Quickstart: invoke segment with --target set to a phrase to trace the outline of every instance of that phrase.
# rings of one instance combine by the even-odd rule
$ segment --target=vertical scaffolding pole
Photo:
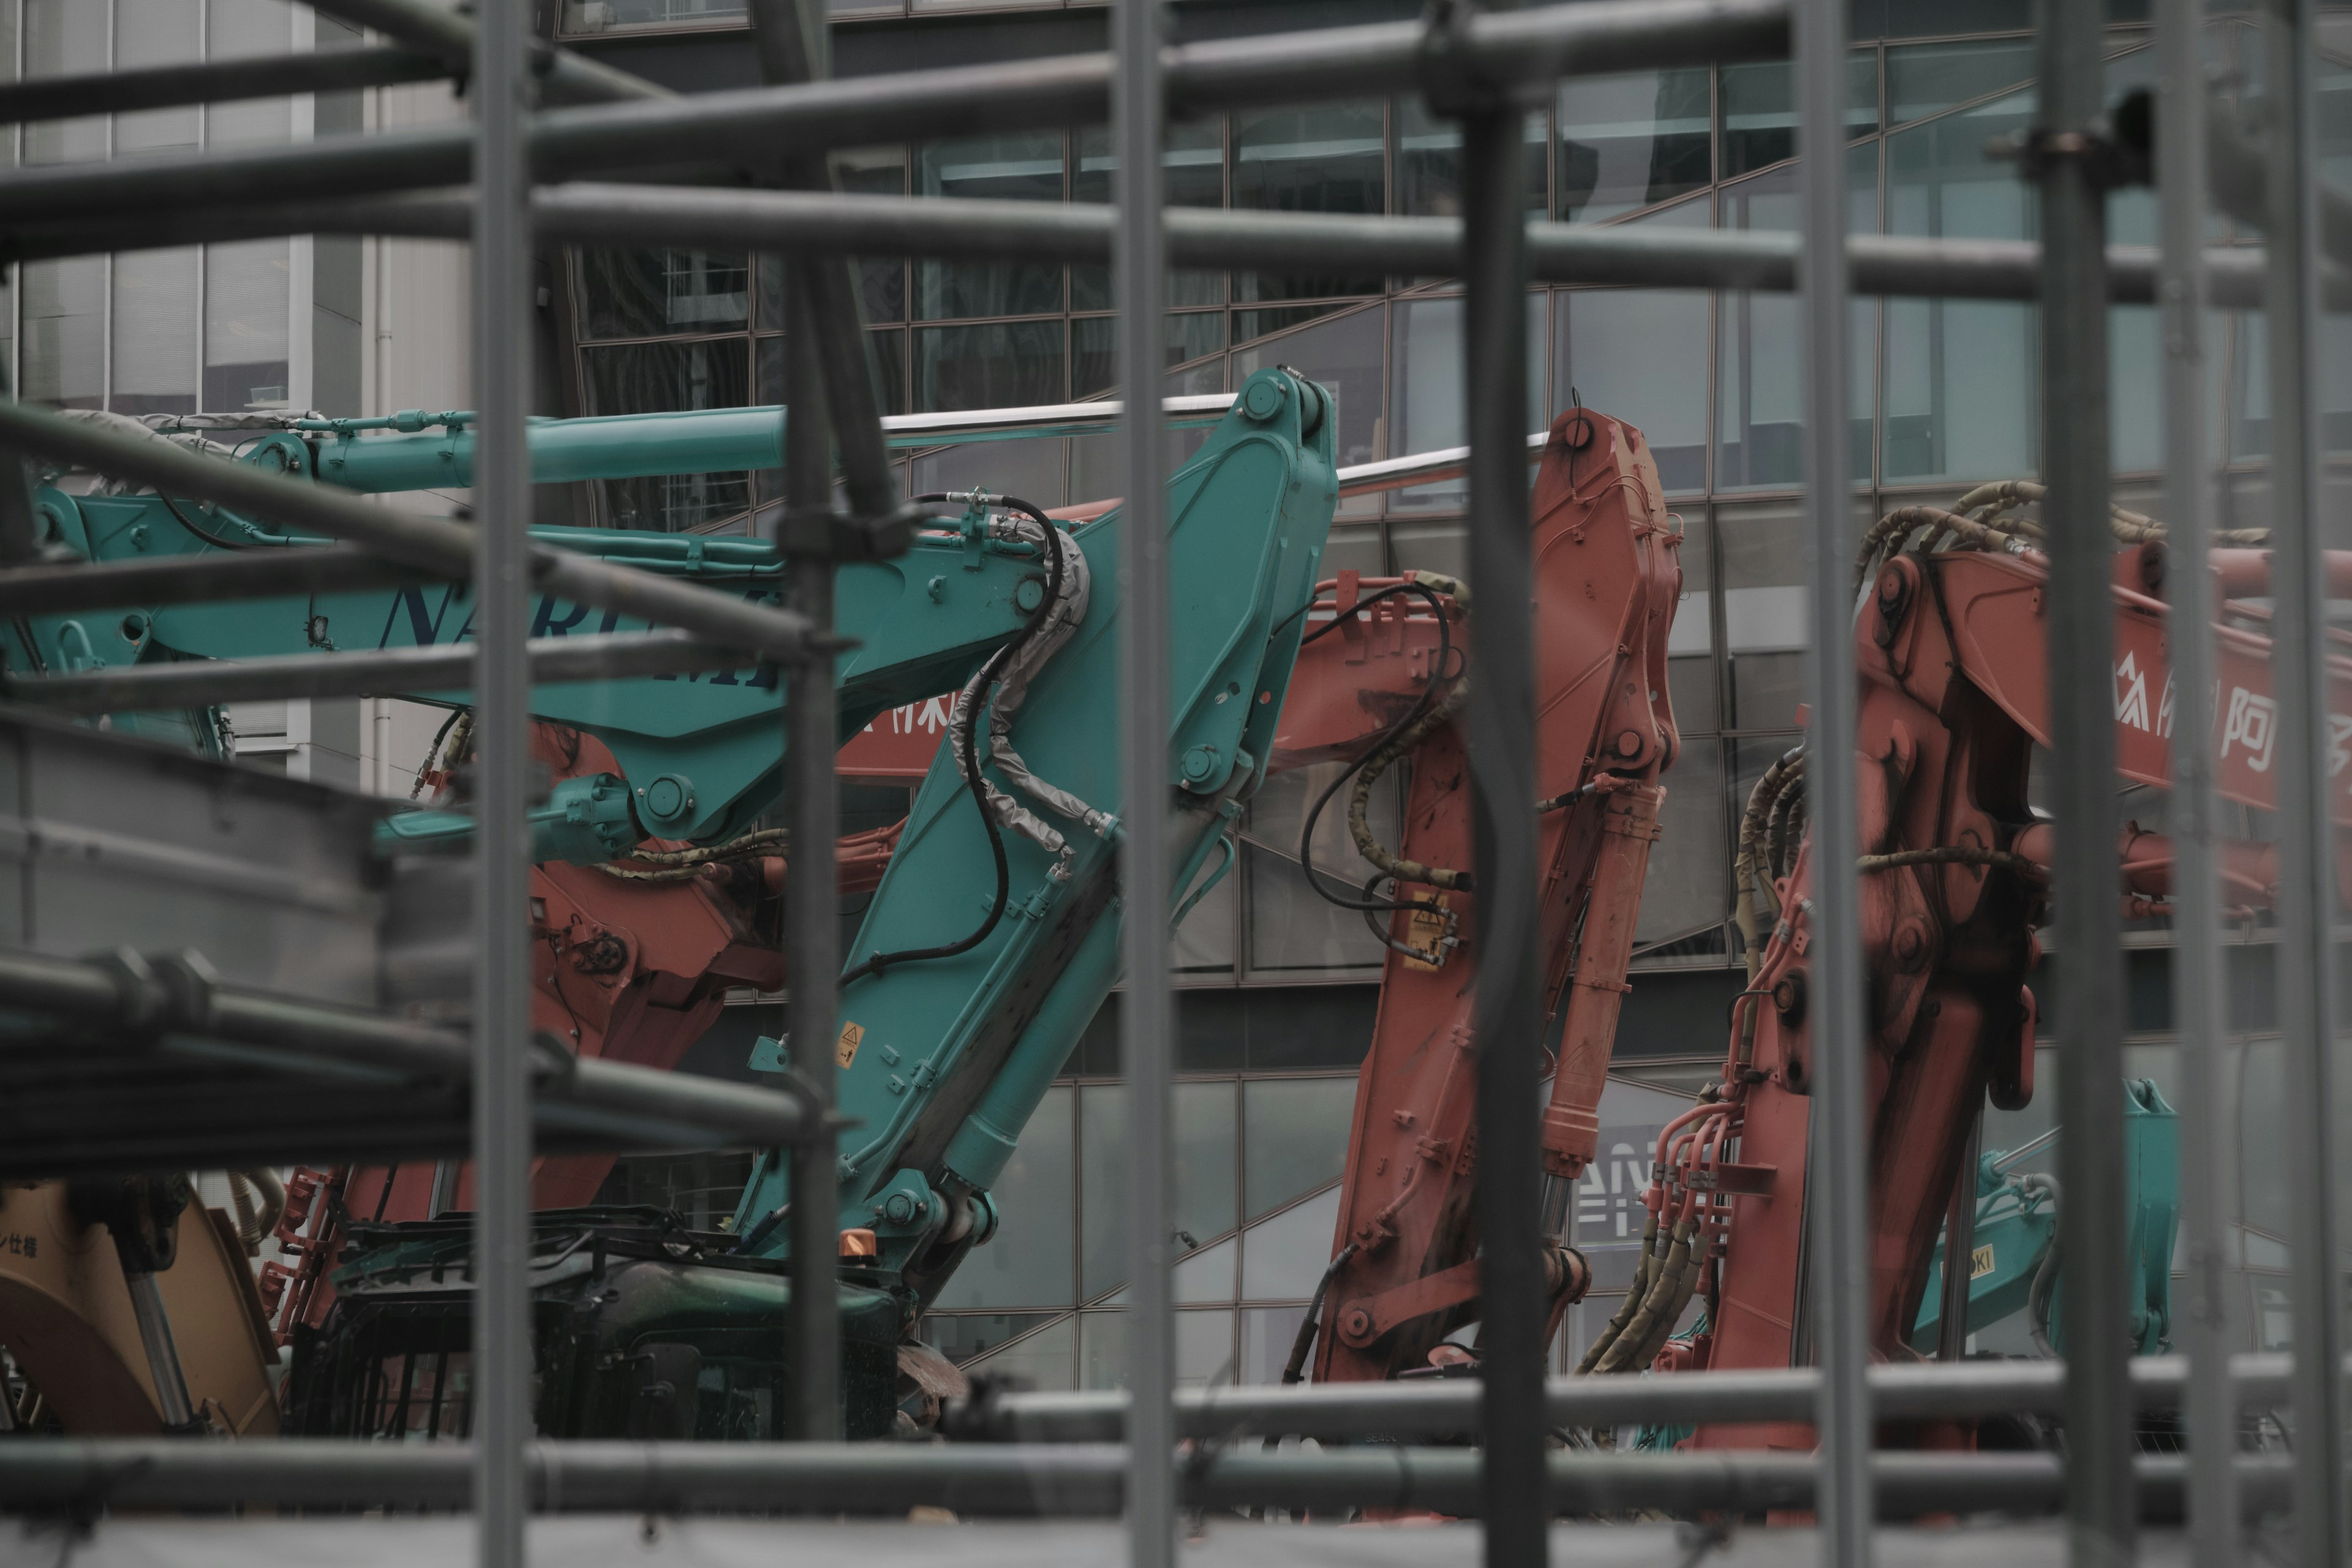
[[[1808,1187],[1819,1222],[1811,1238],[1812,1343],[1822,1377],[1816,1421],[1823,1472],[1819,1513],[1823,1560],[1836,1568],[1865,1568],[1872,1559],[1873,1498],[1869,1468],[1874,1434],[1868,1389],[1870,1244],[1868,1128],[1864,1112],[1866,1074],[1856,860],[1855,678],[1853,656],[1848,330],[1844,156],[1845,0],[1800,0],[1794,40],[1801,113],[1801,316],[1804,342],[1806,482],[1811,527],[1810,689],[1814,897],[1815,1071]]]
[[[1540,1262],[1538,1072],[1538,924],[1533,616],[1525,586],[1531,579],[1528,462],[1524,111],[1507,93],[1481,91],[1463,119],[1466,414],[1470,438],[1468,560],[1472,584],[1486,584],[1470,622],[1471,681],[1466,734],[1473,772],[1476,913],[1474,1031],[1477,1053],[1477,1212],[1481,1247],[1484,1466],[1482,1474],[1485,1560],[1491,1568],[1538,1568],[1548,1560],[1543,1390],[1548,1310]]]
[[[2116,805],[2113,563],[2109,456],[2100,15],[2096,0],[2040,0],[2037,47],[2041,118],[2027,154],[2029,174],[2039,180],[2042,250],[2041,288],[2042,430],[2051,569],[2048,593],[2054,777],[2051,793],[2058,830],[2053,888],[2062,1028],[2059,1070],[2060,1159],[2065,1202],[2063,1332],[2067,1361],[2068,1512],[2072,1562],[2086,1568],[2130,1562],[2137,1512],[2131,1476],[2135,1428],[2130,1397],[2121,1033],[2124,1012]]]
[[[479,418],[476,460],[476,923],[474,1131],[476,1240],[473,1359],[478,1562],[481,1568],[520,1568],[526,1522],[525,1447],[532,1436],[530,1394],[532,1351],[528,1276],[530,1146],[528,885],[526,802],[530,690],[526,659],[530,489],[526,434],[529,390],[530,237],[524,123],[529,78],[530,7],[526,0],[486,0],[478,14],[476,58],[475,384]]]
[[[2189,1444],[2190,1547],[2197,1568],[2223,1568],[2236,1560],[2237,1520],[2232,1459],[2236,1423],[2228,1371],[2225,1169],[2221,1108],[2231,1102],[2221,1060],[2226,1026],[2217,869],[2212,685],[2217,666],[2213,591],[2207,563],[2213,525],[2215,476],[2205,432],[2203,235],[2207,205],[2199,0],[2158,0],[2159,100],[2157,119],[2161,250],[2158,300],[2164,346],[2165,514],[2170,523],[2168,576],[2170,672],[2174,942],[2171,974],[2179,1062],[2179,1122],[2188,1279],[2179,1335],[2189,1364],[2184,1415]]]
[[[839,931],[835,855],[838,831],[836,691],[832,659],[819,659],[786,672],[783,740],[786,754],[787,870],[783,900],[787,1035],[793,1070],[829,1115],[836,1097]],[[847,318],[823,324],[813,308],[825,268],[847,275],[845,258],[794,257],[784,263],[785,496],[776,535],[785,561],[785,600],[823,633],[833,630],[835,564],[829,556],[792,548],[829,531],[794,526],[796,521],[823,519],[832,510],[833,405],[824,372],[824,336],[845,334],[862,372],[864,342],[854,303]],[[841,1437],[837,1264],[838,1207],[835,1135],[828,1124],[789,1152],[793,1284],[786,1347],[796,1394],[790,1429],[802,1441],[835,1441]],[[763,79],[775,85],[829,75],[829,37],[822,11],[793,0],[758,0],[751,11]],[[822,159],[805,159],[786,168],[787,180],[806,188],[831,185]]]
[[[1173,1340],[1170,1122],[1173,1016],[1167,972],[1171,893],[1166,819],[1171,667],[1160,389],[1164,253],[1161,217],[1163,100],[1160,75],[1160,0],[1116,0],[1113,112],[1118,204],[1114,244],[1125,521],[1119,543],[1122,681],[1119,737],[1126,836],[1121,854],[1125,993],[1121,1015],[1128,1142],[1129,1380],[1131,1392],[1127,1515],[1131,1568],[1166,1568],[1172,1559],[1174,1526]]]
[[[2326,588],[2321,552],[2317,373],[2317,184],[2311,73],[2316,38],[2303,0],[2272,0],[2264,8],[2269,105],[2265,204],[2269,216],[2266,288],[2273,503],[2274,696],[2278,705],[2277,812],[2280,867],[2278,988],[2286,1083],[2293,1350],[2299,1368],[2292,1401],[2299,1560],[2307,1564],[2341,1564],[2352,1548],[2345,1522],[2342,1479],[2346,1459],[2340,1372],[2345,1347],[2337,1250],[2340,1230],[2333,1130],[2336,1101],[2332,923],[2335,902],[2326,677]]]

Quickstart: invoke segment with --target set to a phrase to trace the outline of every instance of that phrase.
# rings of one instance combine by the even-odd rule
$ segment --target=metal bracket
[[[2077,162],[2095,188],[2109,190],[2150,184],[2153,176],[2152,142],[2154,108],[2151,97],[2143,89],[2126,97],[2111,115],[2102,115],[2083,130],[2064,131],[2042,125],[1991,141],[1985,150],[1991,158],[2015,160],[2022,178],[2038,184],[2060,162]]]

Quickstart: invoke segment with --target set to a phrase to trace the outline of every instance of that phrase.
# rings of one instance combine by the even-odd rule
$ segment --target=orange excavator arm
[[[2035,929],[2045,920],[2053,830],[2027,800],[2034,749],[2051,745],[2045,559],[2032,548],[2030,526],[1990,529],[1972,500],[2016,487],[1987,487],[1946,512],[1916,508],[1873,531],[1874,548],[1916,542],[1867,565],[1853,636],[1861,689],[1856,743],[1869,1070],[1864,1100],[1871,1128],[1872,1329],[1875,1353],[1905,1360],[1940,1230],[1980,1105],[2020,1109],[2033,1094]],[[1585,1371],[1785,1367],[1805,1359],[1802,1258],[1811,1050],[1807,994],[1812,848],[1801,831],[1802,759],[1792,753],[1760,780],[1741,827],[1740,879],[1749,969],[1720,1080],[1660,1139],[1636,1287],[1583,1362]],[[2160,531],[2142,519],[2118,520],[2114,669],[2118,771],[2127,784],[2167,788],[2174,731]],[[2261,614],[2236,598],[2268,589],[2263,552],[2227,551],[2198,613],[2220,613],[2220,678],[2212,736],[2221,794],[2260,813],[2273,808],[2275,710]],[[2121,832],[2122,898],[2130,915],[2160,911],[2172,856],[2163,837],[2130,823]],[[2278,875],[2271,847],[2248,839],[2221,846],[2224,894],[2250,910],[2271,902]],[[1700,1447],[1810,1448],[1807,1426],[1701,1427]],[[2329,659],[2334,770],[2352,760],[2352,658]],[[1692,1339],[1667,1341],[1695,1294],[1706,1301],[1707,1329]],[[2352,826],[2352,801],[2337,795],[2335,820]]]
[[[1314,1333],[1316,1380],[1381,1380],[1423,1366],[1444,1337],[1477,1316],[1479,1238],[1472,1207],[1475,1168],[1472,977],[1476,941],[1470,792],[1463,740],[1449,718],[1462,693],[1465,595],[1390,600],[1388,615],[1357,612],[1358,598],[1395,592],[1390,584],[1340,580],[1330,604],[1333,630],[1303,648],[1276,754],[1277,763],[1345,755],[1360,762],[1356,779],[1409,759],[1410,781],[1401,846],[1390,855],[1353,820],[1359,849],[1391,875],[1365,889],[1325,878],[1325,893],[1368,905],[1388,944],[1374,1036],[1360,1073],[1331,1261],[1287,1373],[1297,1378]],[[1551,429],[1534,486],[1532,552],[1537,626],[1542,931],[1548,1016],[1561,1017],[1560,1047],[1541,1134],[1556,1233],[1572,1183],[1594,1154],[1598,1105],[1623,996],[1642,888],[1664,791],[1657,782],[1680,745],[1666,692],[1665,646],[1680,589],[1679,534],[1664,510],[1655,468],[1641,434],[1624,423],[1579,408]],[[1590,1277],[1577,1254],[1554,1246],[1546,1258],[1556,1302],[1580,1296]],[[1412,724],[1395,723],[1426,692],[1437,699]]]

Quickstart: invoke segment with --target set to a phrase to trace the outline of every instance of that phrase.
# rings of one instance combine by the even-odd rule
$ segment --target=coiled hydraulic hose
[[[1028,516],[1044,529],[1050,560],[1048,586],[1037,610],[1017,634],[990,658],[973,685],[981,700],[967,703],[961,734],[957,735],[965,779],[987,834],[994,863],[995,889],[989,911],[978,928],[961,940],[933,947],[875,953],[842,974],[837,984],[844,987],[864,976],[881,973],[888,965],[957,956],[980,945],[1000,923],[1009,903],[1010,870],[1002,832],[989,801],[979,764],[975,735],[984,719],[985,695],[1021,648],[1035,637],[1059,607],[1065,565],[1063,536],[1041,509],[1017,497],[1001,496],[997,502]],[[916,497],[917,504],[938,504],[950,500],[945,491]]]

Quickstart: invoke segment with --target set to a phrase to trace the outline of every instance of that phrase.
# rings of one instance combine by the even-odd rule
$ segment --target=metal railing
[[[2335,1241],[2332,950],[2315,353],[2322,299],[2352,299],[2352,204],[2317,179],[2309,0],[2269,0],[2269,144],[2202,129],[2192,0],[2158,0],[2162,245],[2106,245],[2105,120],[2094,0],[2045,0],[2027,174],[2040,183],[2039,244],[1846,235],[1843,160],[1811,156],[1794,234],[1684,234],[1527,222],[1517,163],[1528,91],[1570,75],[1790,58],[1803,146],[1843,144],[1843,0],[1626,0],[1165,46],[1157,0],[1119,0],[1111,53],[829,80],[811,0],[752,7],[766,86],[680,98],[583,57],[532,47],[520,0],[484,0],[477,22],[415,0],[318,0],[399,46],[273,67],[123,75],[76,86],[83,109],[465,73],[481,110],[470,125],[0,174],[0,254],[17,259],[291,232],[471,235],[478,277],[477,514],[474,526],[398,512],[292,478],[0,404],[0,444],[348,542],[290,561],[207,564],[186,598],[471,577],[478,585],[479,877],[474,1036],[410,1042],[474,1077],[481,1284],[474,1446],[11,1443],[0,1447],[0,1503],[463,1505],[479,1513],[484,1563],[519,1562],[527,1507],[1126,1511],[1138,1568],[1169,1557],[1178,1505],[1333,1509],[1363,1504],[1481,1515],[1488,1562],[1543,1562],[1547,1510],[1814,1509],[1839,1564],[1866,1563],[1874,1518],[1924,1510],[2066,1508],[2079,1562],[2126,1561],[2144,1509],[2192,1510],[2200,1565],[2229,1561],[2239,1510],[2293,1502],[2302,1562],[2343,1560],[2345,1452],[2340,1377],[2222,1360],[2223,1214],[2206,1197],[2188,1206],[2188,1361],[2129,1363],[2117,1160],[2121,1057],[2112,804],[2105,307],[2159,303],[2167,331],[2168,500],[2177,581],[2201,583],[2211,521],[2199,312],[2209,304],[2268,310],[2295,1344],[2333,1369],[2343,1360]],[[830,1030],[829,563],[793,543],[830,497],[828,436],[843,452],[853,528],[894,510],[886,434],[845,377],[855,306],[826,317],[827,258],[887,253],[1115,262],[1129,384],[1157,374],[1159,279],[1166,267],[1312,264],[1464,279],[1471,444],[1444,457],[1469,478],[1472,579],[1526,577],[1523,296],[1530,280],[1798,292],[1805,344],[1814,742],[1827,755],[1853,749],[1844,327],[1853,293],[2039,300],[2067,1026],[2061,1085],[2070,1254],[2064,1368],[1866,1369],[1869,1258],[1858,889],[1849,872],[1815,887],[1816,1158],[1821,1198],[1809,1244],[1816,1368],[1542,1384],[1533,1098],[1536,1006],[1525,602],[1493,593],[1472,625],[1479,678],[1465,718],[1482,818],[1479,1220],[1486,1247],[1483,1384],[1172,1396],[1167,1279],[1169,1018],[1158,825],[1130,821],[1126,856],[1133,1399],[1076,1395],[1001,1400],[974,1416],[982,1431],[1070,1439],[1053,1447],[844,1448],[530,1444],[523,1243],[533,1098],[521,942],[527,682],[568,655],[526,644],[527,584],[675,631],[619,640],[589,660],[752,657],[792,676],[794,1032]],[[788,334],[792,398],[810,416],[781,432],[792,491],[789,609],[527,542],[525,262],[532,241],[710,243],[786,253],[807,331]],[[1464,127],[1460,219],[1161,211],[1156,142],[1164,119],[1237,106],[1413,92]],[[1119,153],[1113,208],[845,196],[824,186],[830,149],[1076,123],[1111,123]],[[2219,1018],[2209,760],[2179,747],[2180,962],[2190,1190],[2219,1163]],[[1150,400],[1120,410],[1131,552],[1120,752],[1131,778],[1164,768],[1164,570],[1152,549],[1163,416]],[[812,1135],[793,1360],[816,1393],[832,1330],[813,1308],[830,1270],[824,1078],[807,1103],[667,1082],[681,1116],[774,1140]],[[1820,1456],[1592,1457],[1544,1450],[1557,1422],[1812,1419]],[[2063,1415],[2070,1457],[1872,1454],[1874,1420],[2017,1411]],[[0,605],[112,603],[155,590],[147,568],[25,565]],[[1475,1433],[1479,1449],[1275,1453],[1217,1445],[1239,1433]],[[1855,863],[1853,775],[1822,768],[1813,784],[1817,868]],[[120,1007],[119,994],[0,958],[0,995]],[[2290,1403],[2291,1461],[2235,1458],[2239,1403]],[[2190,1438],[2185,1459],[2133,1455],[2134,1412],[2178,1404]],[[2210,646],[2179,642],[2180,723],[2210,733]],[[242,690],[236,670],[144,676],[177,703]],[[2264,248],[2205,248],[2209,165],[2212,195]],[[307,690],[361,689],[387,672],[336,658]],[[611,183],[629,170],[767,188]],[[238,998],[216,994],[206,1026],[234,1040]],[[586,1104],[608,1091],[581,1063],[562,1090]],[[31,115],[54,99],[14,88],[0,111]],[[89,678],[87,703],[121,700],[123,677]]]

